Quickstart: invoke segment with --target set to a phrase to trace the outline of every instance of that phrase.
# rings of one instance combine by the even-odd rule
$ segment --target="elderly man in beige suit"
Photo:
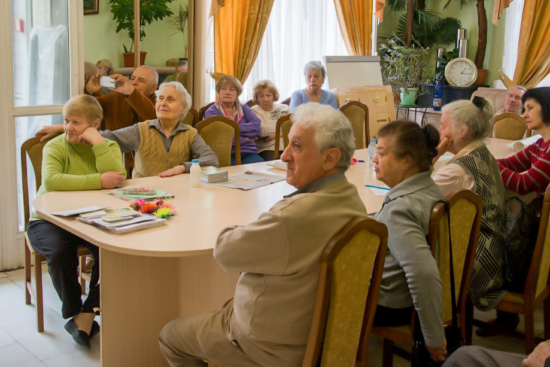
[[[214,251],[214,257],[226,271],[241,272],[233,300],[229,301],[221,310],[213,313],[174,320],[165,326],[160,335],[160,347],[171,366],[205,366],[204,358],[227,367],[269,366],[301,366],[313,315],[322,254],[327,243],[352,219],[366,215],[366,209],[359,196],[356,187],[348,182],[344,174],[349,167],[355,146],[352,127],[343,114],[327,105],[308,103],[298,107],[292,117],[293,123],[289,136],[290,143],[280,158],[288,164],[286,181],[298,190],[285,197],[255,221],[247,225],[227,228],[220,233]]]

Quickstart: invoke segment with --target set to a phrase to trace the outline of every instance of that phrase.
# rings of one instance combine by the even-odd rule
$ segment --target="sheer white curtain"
[[[262,43],[257,60],[244,86],[240,101],[244,103],[253,97],[253,86],[262,79],[268,79],[274,82],[280,92],[280,101],[289,97],[294,90],[306,87],[303,71],[303,67],[309,60],[322,60],[323,56],[348,55],[339,27],[333,0],[277,0],[274,4]]]
[[[521,25],[524,5],[524,0],[514,0],[506,10],[505,29],[505,41],[503,57],[503,72],[511,79],[513,78],[516,66],[518,54],[518,48],[521,29]],[[539,83],[538,87],[550,86],[550,75],[549,75]],[[501,81],[499,85],[503,85]]]

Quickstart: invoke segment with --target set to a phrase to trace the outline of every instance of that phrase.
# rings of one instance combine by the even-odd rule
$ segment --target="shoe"
[[[90,337],[87,333],[83,331],[78,329],[74,322],[74,318],[68,321],[64,326],[67,332],[72,335],[73,339],[82,347],[88,350],[91,348],[90,341]]]
[[[505,331],[514,331],[519,323],[520,321],[519,315],[513,314],[503,320],[498,318],[491,320],[487,322],[488,326],[476,330],[476,335],[482,337],[488,337],[497,335]]]
[[[91,339],[100,332],[100,328],[99,324],[95,321],[94,320],[91,329],[91,331],[89,337],[89,339]]]

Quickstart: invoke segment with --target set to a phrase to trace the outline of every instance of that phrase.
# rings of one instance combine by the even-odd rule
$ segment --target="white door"
[[[23,142],[32,137],[42,126],[62,123],[62,106],[72,96],[79,94],[84,89],[83,30],[83,0],[1,0],[0,5],[0,51],[0,99],[0,177],[0,270],[14,269],[23,265],[23,237],[24,225],[20,162],[20,148]],[[31,201],[36,190],[32,170],[28,170]]]

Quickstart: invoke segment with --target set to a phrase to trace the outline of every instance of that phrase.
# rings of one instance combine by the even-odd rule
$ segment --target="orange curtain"
[[[337,15],[340,27],[347,50],[350,55],[371,55],[372,18],[373,14],[372,1],[358,0],[334,0]]]
[[[550,72],[550,21],[550,1],[546,0],[525,0],[518,50],[518,58],[513,80],[504,75],[504,82],[507,87],[515,85],[522,85],[528,88],[532,88],[539,84]]]
[[[504,11],[510,4],[513,0],[494,0],[493,18],[492,21],[494,25],[498,25],[498,21],[504,12]]]
[[[244,84],[253,66],[260,48],[265,29],[269,19],[274,0],[241,0],[237,1],[226,1],[224,6],[220,8],[214,18],[215,65],[216,72],[235,76]]]

